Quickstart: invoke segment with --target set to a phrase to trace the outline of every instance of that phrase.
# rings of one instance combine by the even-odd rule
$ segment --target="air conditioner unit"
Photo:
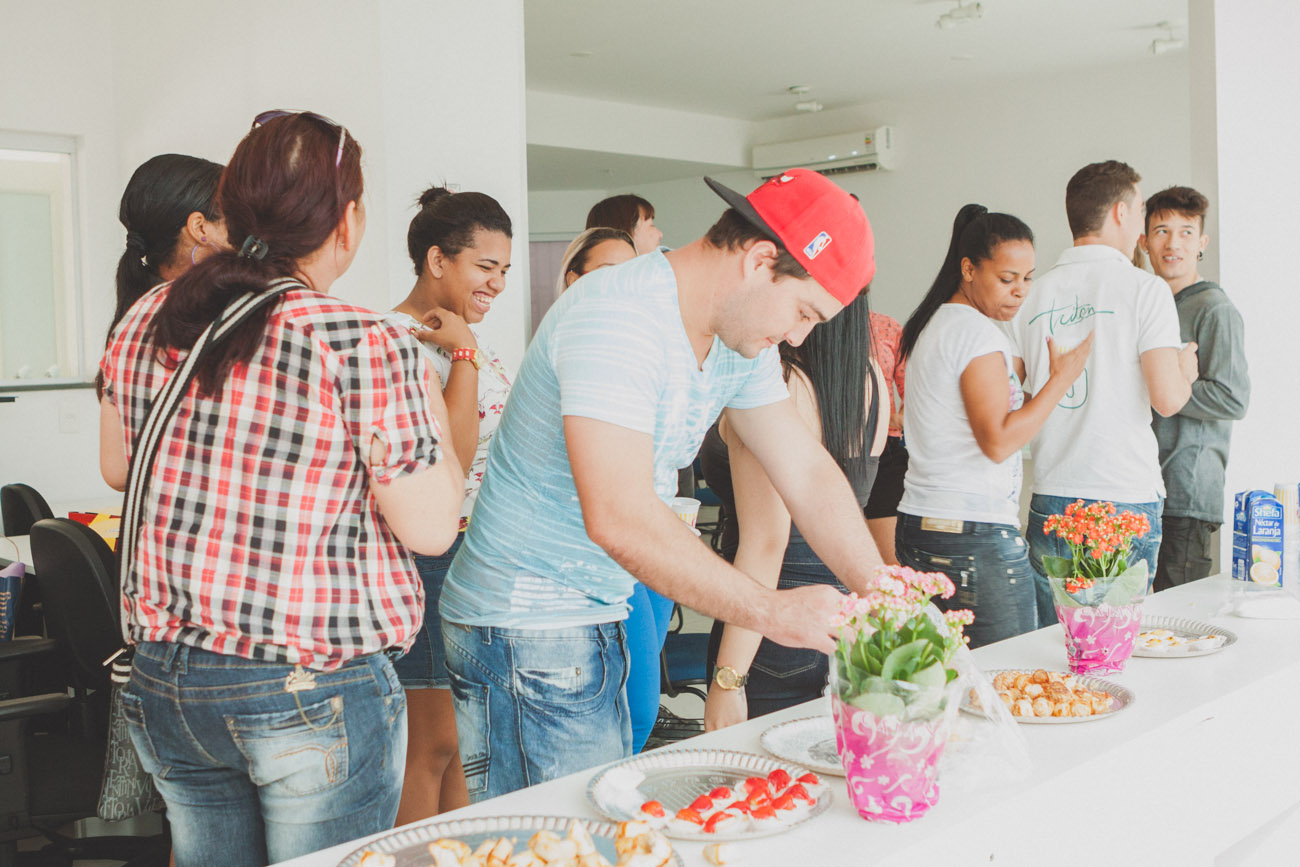
[[[826,175],[896,168],[895,131],[892,126],[883,126],[871,131],[848,133],[794,141],[757,145],[752,148],[752,164],[756,175],[764,180],[777,175],[789,168],[807,168]]]

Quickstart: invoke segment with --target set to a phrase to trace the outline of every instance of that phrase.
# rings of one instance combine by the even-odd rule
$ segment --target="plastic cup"
[[[701,502],[697,499],[686,497],[674,497],[669,502],[670,507],[676,515],[690,527],[695,528]]]

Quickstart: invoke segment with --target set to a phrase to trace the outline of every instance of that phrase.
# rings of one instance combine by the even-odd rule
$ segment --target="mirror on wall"
[[[79,307],[76,296],[75,139],[50,136],[18,136],[0,132],[0,386],[48,384],[52,380],[68,381],[81,378]]]

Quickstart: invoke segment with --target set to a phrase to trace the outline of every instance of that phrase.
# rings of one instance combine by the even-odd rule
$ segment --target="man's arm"
[[[1143,352],[1140,357],[1142,372],[1148,388],[1152,408],[1162,416],[1167,417],[1177,414],[1191,396],[1191,382],[1195,380],[1196,362],[1196,343],[1190,343],[1181,350],[1170,347],[1158,347]]]
[[[830,620],[839,607],[841,594],[826,585],[778,591],[763,587],[710,551],[655,493],[653,481],[653,436],[606,422],[579,416],[564,416],[566,446],[588,536],[628,572],[659,593],[710,616],[760,633],[785,646],[813,648],[829,654],[835,649],[830,634]]]
[[[882,560],[866,526],[864,516],[851,487],[840,469],[802,421],[789,400],[747,410],[728,409],[727,415],[735,433],[756,457],[786,505],[795,523],[820,559],[851,590],[862,593]]]
[[[1205,311],[1194,329],[1199,356],[1200,376],[1191,388],[1191,396],[1178,414],[1200,420],[1238,420],[1244,417],[1249,403],[1250,384],[1245,354],[1244,324],[1238,310],[1227,304]]]

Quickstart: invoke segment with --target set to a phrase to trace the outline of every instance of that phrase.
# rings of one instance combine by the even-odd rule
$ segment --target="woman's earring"
[[[1197,259],[1198,261],[1202,261],[1204,257],[1204,255],[1203,251],[1198,251]]]
[[[204,246],[208,246],[206,235],[202,235],[200,241],[200,243],[193,246],[191,250],[191,261],[192,265],[197,265],[196,256],[197,247],[201,245]]]

